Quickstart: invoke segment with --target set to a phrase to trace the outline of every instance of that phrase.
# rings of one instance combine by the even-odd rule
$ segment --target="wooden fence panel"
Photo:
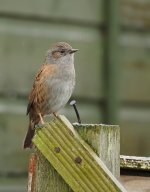
[[[0,12],[7,15],[11,14],[16,15],[24,16],[28,17],[32,17],[32,16],[40,18],[47,18],[52,19],[67,20],[71,21],[71,22],[75,20],[84,22],[88,24],[90,23],[93,24],[98,24],[102,21],[103,13],[103,1],[101,0],[88,1],[84,0],[81,1],[79,0],[74,1],[66,0],[57,1],[53,0],[42,0],[44,1],[38,0],[29,0],[25,1],[15,0],[11,4],[9,0],[0,0]]]
[[[120,111],[120,122],[119,124],[121,128],[121,154],[129,155],[144,156],[149,156],[149,151],[150,141],[149,137],[150,131],[149,127],[150,123],[150,110],[149,108],[135,107],[136,108],[132,107],[128,106],[130,107],[123,107]]]
[[[77,98],[82,120],[87,123],[102,123],[104,112],[102,107],[105,96],[104,89],[108,78],[106,73],[105,82],[103,77],[104,59],[104,48],[107,37],[103,27],[107,25],[104,18],[105,14],[104,1],[100,0],[88,1],[84,0],[80,1],[63,0],[59,1],[53,0],[28,0],[24,1],[14,0],[12,4],[7,0],[0,0],[0,74],[0,99],[6,96],[11,98],[19,96],[24,100],[27,96],[32,84],[33,79],[40,65],[43,61],[46,49],[53,43],[57,41],[67,41],[74,47],[80,49],[80,52],[76,54],[75,65],[77,76],[76,88],[73,96]],[[122,0],[120,6],[120,23],[121,29],[119,38],[120,44],[120,93],[122,108],[120,109],[121,145],[121,152],[133,155],[147,155],[149,152],[149,133],[149,111],[148,106],[150,102],[150,57],[149,53],[150,45],[150,12],[149,10],[150,4],[149,0]],[[26,131],[27,119],[25,116],[25,111],[26,103],[20,103],[19,98],[16,103],[12,100],[10,104],[6,98],[5,102],[0,100],[0,133],[0,139],[1,145],[6,144],[6,150],[0,149],[1,154],[0,161],[1,161],[0,170],[5,171],[4,163],[13,156],[14,157],[10,163],[7,170],[15,170],[17,163],[24,158],[21,149],[22,140]],[[76,118],[70,107],[62,112],[73,122]],[[26,165],[24,161],[23,164],[19,165],[17,171],[24,170]],[[26,126],[22,128],[20,122]],[[6,141],[6,134],[10,140]],[[14,144],[13,140],[16,140],[16,144]],[[135,115],[140,113],[142,115]]]
[[[142,33],[130,32],[123,32],[120,38],[121,50],[120,60],[121,70],[122,77],[121,75],[121,97],[122,101],[124,101],[136,103],[140,102],[141,103],[150,103],[150,73],[150,56],[149,52],[150,46],[150,34],[148,33],[140,34]]]
[[[0,159],[0,176],[8,176],[12,174],[12,175],[21,176],[25,175],[27,167],[27,160],[29,157],[29,153],[27,152],[23,152],[23,147],[22,149],[25,131],[26,125],[27,127],[26,117],[20,114],[8,113],[2,113],[0,119],[0,154],[1,152]]]
[[[27,102],[21,101],[13,99],[1,99],[0,102],[0,154],[1,152],[0,159],[0,176],[6,176],[9,174],[23,175],[27,171],[27,167],[30,151],[24,151],[22,147],[23,147],[23,143],[25,135],[27,130],[28,122],[28,118],[26,115],[26,108]],[[101,123],[100,119],[102,118],[102,110],[100,110],[98,105],[78,103],[78,108],[80,113],[81,119],[83,123],[92,123],[90,122]],[[64,114],[65,114],[72,123],[77,121],[77,119],[73,107],[68,105],[59,113]],[[51,118],[47,116],[45,121],[49,122]]]
[[[13,95],[18,94],[23,95],[27,95],[31,86],[35,74],[44,60],[44,56],[46,51],[52,43],[59,41],[66,41],[70,43],[73,47],[80,49],[80,52],[76,54],[75,65],[77,76],[77,84],[75,92],[75,95],[81,97],[97,98],[102,97],[102,79],[100,75],[102,72],[102,57],[99,55],[102,55],[102,38],[100,32],[95,28],[74,26],[72,25],[45,23],[40,23],[24,21],[25,22],[6,19],[1,19],[0,36],[1,45],[0,60],[1,65],[0,86],[0,92],[4,94],[9,94]],[[86,91],[86,90],[88,90],[88,95]],[[90,75],[93,74],[93,77]]]
[[[121,22],[122,25],[127,28],[135,28],[143,30],[149,30],[150,28],[150,1],[148,0],[140,0],[142,1],[136,0],[122,0],[121,3]]]

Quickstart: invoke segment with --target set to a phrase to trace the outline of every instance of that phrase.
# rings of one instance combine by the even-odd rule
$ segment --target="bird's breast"
[[[47,82],[48,90],[49,90],[47,95],[45,109],[45,113],[48,114],[53,112],[57,112],[59,110],[67,103],[71,96],[75,85],[75,73],[74,66],[70,66],[68,67],[64,66],[64,67],[59,69],[56,73],[57,73],[55,76],[48,78],[46,84]]]

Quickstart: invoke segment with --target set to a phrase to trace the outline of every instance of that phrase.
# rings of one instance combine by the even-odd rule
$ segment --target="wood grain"
[[[84,191],[88,192],[93,191],[97,192],[104,191],[126,191],[113,176],[100,159],[96,155],[87,144],[79,136],[75,131],[69,121],[63,116],[59,116],[56,120],[56,118],[47,125],[41,129],[37,130],[35,137],[33,138],[33,142],[35,145],[58,172],[63,178],[71,187],[75,191]],[[52,188],[51,184],[50,186],[46,180],[46,185],[43,184],[44,181],[43,178],[48,178],[44,176],[50,173],[47,171],[41,171],[37,166],[37,178],[35,186],[36,186],[36,191],[48,191]],[[115,144],[110,142],[107,146],[109,151],[111,145]],[[54,186],[52,191],[57,191]],[[42,159],[42,154],[38,156]],[[56,147],[60,149],[56,151]],[[108,130],[104,130],[108,133]],[[113,131],[115,129],[110,129]],[[44,167],[44,164],[41,165]],[[103,134],[103,132],[100,133]],[[47,168],[47,162],[46,165]]]

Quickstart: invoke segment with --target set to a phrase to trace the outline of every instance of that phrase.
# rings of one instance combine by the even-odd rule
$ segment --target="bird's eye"
[[[59,51],[63,54],[64,52],[65,54],[65,50],[64,50]]]

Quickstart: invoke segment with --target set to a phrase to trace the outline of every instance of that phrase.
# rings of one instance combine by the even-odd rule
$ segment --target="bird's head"
[[[51,49],[48,50],[46,54],[46,56],[45,63],[50,64],[73,64],[74,62],[74,53],[79,50],[78,49],[74,49],[67,43],[63,42],[59,42],[55,44],[54,44]]]

